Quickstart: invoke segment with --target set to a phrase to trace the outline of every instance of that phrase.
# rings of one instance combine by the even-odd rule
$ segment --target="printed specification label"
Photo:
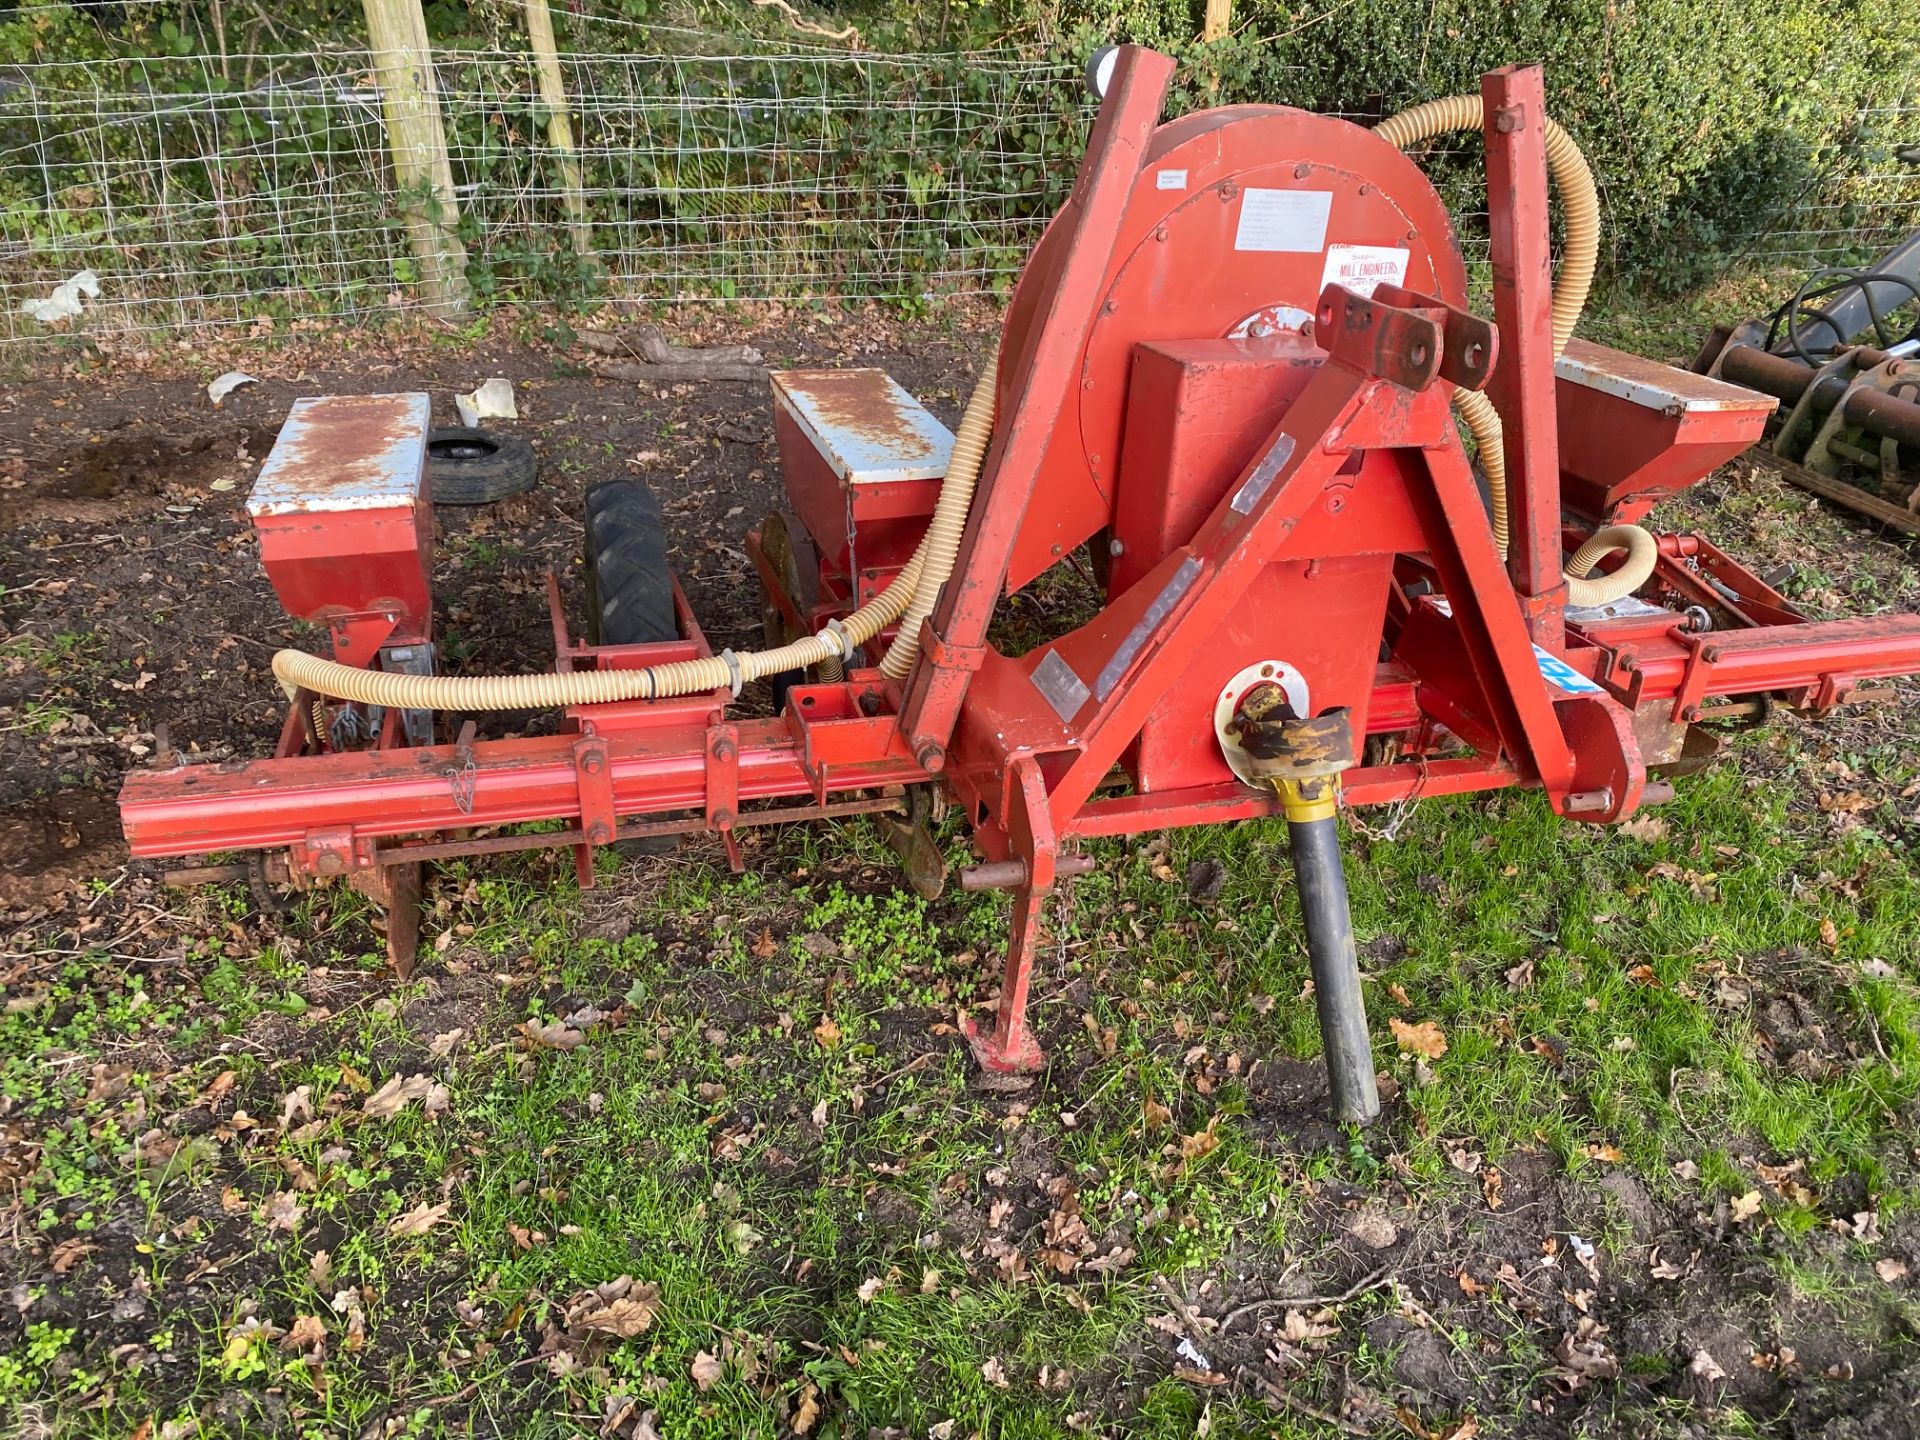
[[[1235,250],[1302,253],[1318,252],[1324,249],[1332,198],[1331,191],[1318,191],[1247,188],[1243,193],[1234,246]]]

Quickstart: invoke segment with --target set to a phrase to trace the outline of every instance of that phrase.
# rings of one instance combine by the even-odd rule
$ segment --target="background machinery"
[[[290,611],[329,627],[333,659],[282,651],[274,667],[292,702],[273,757],[215,766],[169,762],[129,777],[120,804],[136,855],[275,854],[274,876],[355,883],[387,904],[393,963],[412,964],[423,863],[541,845],[572,847],[585,886],[597,846],[706,830],[733,844],[745,826],[880,812],[923,890],[938,885],[942,861],[923,824],[936,793],[962,813],[981,859],[960,882],[1012,892],[998,1013],[968,1037],[987,1070],[1032,1071],[1045,1061],[1026,1009],[1049,894],[1096,863],[1083,842],[1173,826],[1287,818],[1338,1116],[1364,1122],[1378,1104],[1336,833],[1340,808],[1517,786],[1538,787],[1569,821],[1618,822],[1713,751],[1704,723],[1782,703],[1817,712],[1866,696],[1873,678],[1920,669],[1920,616],[1812,622],[1704,537],[1641,529],[1651,507],[1754,443],[1775,403],[1756,391],[1567,338],[1592,270],[1593,204],[1577,148],[1546,116],[1537,68],[1489,73],[1480,94],[1419,108],[1375,130],[1279,106],[1235,107],[1159,121],[1174,62],[1130,46],[1097,58],[1102,106],[1071,197],[1034,250],[957,435],[876,371],[786,372],[773,380],[788,510],[748,537],[767,595],[768,649],[713,652],[665,562],[598,544],[608,514],[647,509],[645,488],[617,482],[588,494],[594,635],[574,639],[553,583],[554,671],[506,678],[433,674],[429,509],[419,490],[422,397],[329,398],[298,406],[252,495],[264,566]],[[1487,141],[1494,321],[1469,313],[1466,269],[1443,202],[1399,146],[1465,124]],[[996,647],[988,630],[1001,600],[1089,545],[1105,589],[1092,616],[1018,654]],[[441,717],[533,706],[563,712],[559,734],[488,740]],[[1549,256],[1548,169],[1567,200],[1567,250],[1556,295]],[[734,702],[759,681],[777,685],[773,715],[746,719]],[[211,864],[185,878],[232,877],[246,868]]]

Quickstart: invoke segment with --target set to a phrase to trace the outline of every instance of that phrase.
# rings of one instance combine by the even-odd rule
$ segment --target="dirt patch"
[[[221,425],[178,434],[141,426],[128,433],[93,437],[34,455],[13,453],[0,466],[0,530],[57,523],[98,524],[117,521],[163,503],[170,495],[183,490],[198,492],[210,486],[232,489],[271,445],[274,433],[270,427]]]
[[[41,904],[62,891],[119,863],[126,855],[114,796],[72,789],[0,812],[0,908],[20,908]]]

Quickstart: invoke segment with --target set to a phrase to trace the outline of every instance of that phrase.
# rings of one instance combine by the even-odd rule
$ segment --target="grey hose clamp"
[[[844,660],[851,657],[854,647],[841,621],[836,618],[830,618],[824,624],[820,633],[822,637],[831,636],[838,649],[838,657]]]
[[[730,685],[733,698],[738,699],[744,686],[744,677],[738,659],[732,649],[728,648],[720,652],[718,657],[728,668],[731,678]]]

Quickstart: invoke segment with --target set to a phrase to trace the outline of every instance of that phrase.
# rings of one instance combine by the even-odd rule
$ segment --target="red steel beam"
[[[1561,509],[1545,132],[1544,80],[1540,66],[1504,67],[1482,76],[1491,262],[1495,319],[1500,338],[1500,358],[1487,389],[1503,422],[1510,536],[1507,570],[1527,617],[1532,640],[1557,654],[1564,650],[1565,583],[1562,578]]]
[[[291,847],[314,833],[349,831],[363,839],[581,817],[582,807],[572,748],[575,736],[549,736],[444,746],[289,757],[221,765],[196,765],[130,774],[121,793],[122,826],[135,857]],[[615,813],[621,815],[704,809],[707,790],[705,730],[691,728],[607,737]],[[799,744],[782,720],[739,721],[739,800],[744,801],[814,795],[815,785],[801,759]],[[844,792],[926,780],[916,764],[880,753],[831,765],[831,789]]]
[[[1016,536],[1031,499],[1041,458],[1071,387],[1080,383],[1080,365],[1125,211],[1175,67],[1172,58],[1131,44],[1120,49],[1112,81],[1078,172],[1074,192],[1053,223],[1064,228],[1066,256],[1040,319],[1020,352],[1002,357],[1002,373],[1011,378],[1000,393],[1013,396],[984,465],[981,484],[952,574],[925,626],[935,643],[922,645],[919,662],[908,680],[901,721],[911,751],[933,770],[941,765],[1008,572]]]

